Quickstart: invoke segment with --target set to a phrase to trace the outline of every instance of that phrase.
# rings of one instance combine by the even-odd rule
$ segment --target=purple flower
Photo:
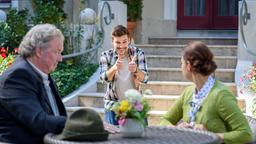
[[[140,112],[141,111],[143,110],[143,105],[141,103],[137,102],[136,101],[135,106],[136,110]]]

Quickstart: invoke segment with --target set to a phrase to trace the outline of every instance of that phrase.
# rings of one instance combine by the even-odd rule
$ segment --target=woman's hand
[[[192,125],[186,122],[183,122],[181,123],[176,127],[181,128],[188,128],[198,130],[208,131],[207,130],[206,126],[202,125],[204,124],[198,124]]]
[[[192,129],[193,128],[190,124],[186,122],[183,122],[181,123],[176,127],[181,128],[188,128]]]
[[[216,134],[218,137],[221,143],[224,143],[224,134],[222,133],[216,133]]]
[[[195,127],[194,125],[193,129],[198,130],[207,131],[206,125],[205,127],[203,124],[195,124]]]

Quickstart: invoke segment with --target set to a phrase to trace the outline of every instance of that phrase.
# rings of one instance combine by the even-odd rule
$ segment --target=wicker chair
[[[246,115],[245,116],[248,121],[250,127],[253,133],[254,140],[253,144],[256,144],[256,119],[250,116]]]

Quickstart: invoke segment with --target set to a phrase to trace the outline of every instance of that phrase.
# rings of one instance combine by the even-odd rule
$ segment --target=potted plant
[[[133,32],[136,25],[136,21],[142,19],[142,12],[143,4],[143,0],[122,0],[127,6],[127,27],[130,33],[131,36]]]
[[[125,92],[125,94],[122,98],[122,100],[114,104],[113,109],[114,113],[115,113],[118,120],[118,122],[120,126],[120,131],[123,137],[142,137],[144,132],[144,128],[147,126],[147,122],[148,113],[150,109],[150,107],[145,97],[138,91],[134,89],[130,89]]]

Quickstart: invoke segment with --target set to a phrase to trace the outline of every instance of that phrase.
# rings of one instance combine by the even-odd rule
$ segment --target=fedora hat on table
[[[60,140],[75,141],[103,141],[108,139],[109,132],[105,131],[104,128],[103,121],[98,113],[92,109],[87,108],[83,108],[73,112],[68,118],[65,124],[65,126],[61,134],[57,135],[56,136],[55,138]]]

